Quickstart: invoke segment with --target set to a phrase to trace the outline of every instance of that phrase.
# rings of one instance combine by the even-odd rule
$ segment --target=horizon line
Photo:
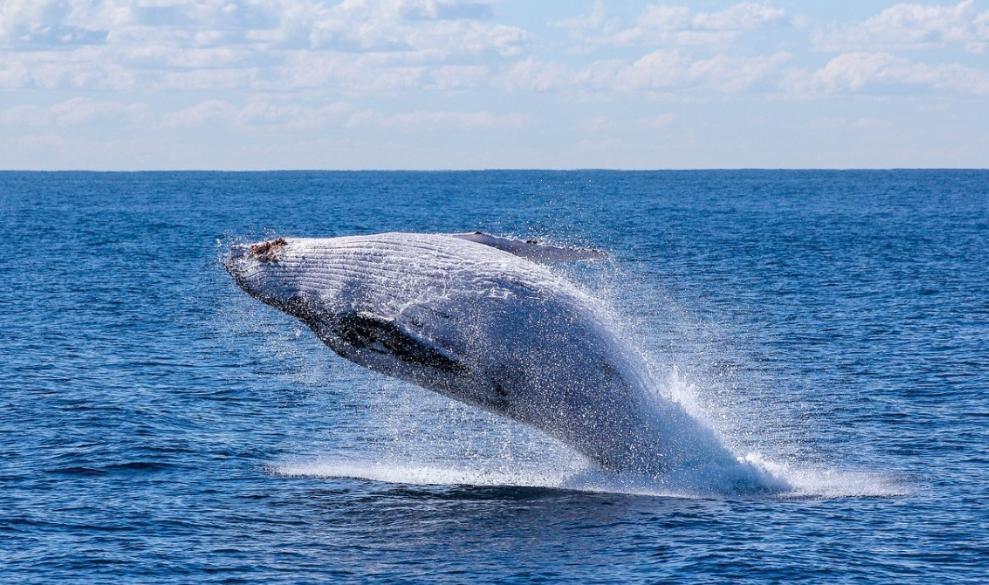
[[[251,168],[238,169],[210,168],[140,169],[88,168],[43,169],[21,168],[0,169],[0,173],[208,173],[317,173],[322,172],[345,173],[456,173],[501,172],[682,172],[743,171],[989,171],[989,167],[897,167],[691,167],[669,168],[625,168],[591,167],[558,168],[548,167],[540,168],[534,167],[442,168]]]

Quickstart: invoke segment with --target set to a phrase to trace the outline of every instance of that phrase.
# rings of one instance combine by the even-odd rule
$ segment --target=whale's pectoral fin
[[[498,237],[481,232],[451,234],[452,237],[485,245],[537,262],[548,263],[566,261],[607,258],[607,254],[603,251],[589,248],[567,247],[560,247],[542,243],[537,240],[520,240]]]
[[[346,346],[338,348],[330,345],[340,354],[359,363],[367,360],[361,360],[361,352],[372,352],[391,355],[400,361],[413,366],[430,368],[450,373],[463,373],[467,368],[451,354],[410,332],[396,322],[365,312],[350,312],[335,316],[331,327],[341,340],[346,341]]]

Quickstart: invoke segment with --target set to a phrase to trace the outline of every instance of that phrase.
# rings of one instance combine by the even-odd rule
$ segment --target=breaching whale
[[[603,256],[596,250],[563,248],[475,233],[447,235],[404,233],[328,238],[279,238],[251,245],[234,245],[223,263],[238,285],[250,295],[305,322],[322,341],[341,356],[363,366],[531,426],[568,445],[606,469],[655,475],[683,467],[707,470],[737,468],[741,465],[708,428],[691,417],[680,404],[659,396],[651,386],[643,358],[613,331],[598,301],[542,263]]]

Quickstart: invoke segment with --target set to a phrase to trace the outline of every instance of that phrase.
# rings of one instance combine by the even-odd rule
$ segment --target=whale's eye
[[[277,252],[287,245],[287,241],[283,238],[266,241],[258,244],[251,245],[250,251],[253,256],[260,261],[265,262],[277,260],[275,256]]]

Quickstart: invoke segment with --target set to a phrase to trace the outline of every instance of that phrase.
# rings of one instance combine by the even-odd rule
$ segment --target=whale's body
[[[638,353],[623,343],[594,299],[548,268],[521,256],[466,236],[392,233],[376,235],[321,239],[287,238],[236,249],[225,265],[240,286],[255,297],[301,319],[337,354],[361,365],[542,430],[606,468],[656,474],[703,456],[706,465],[731,466],[737,462],[707,428],[693,420],[680,405],[658,396],[650,386],[646,367]]]

